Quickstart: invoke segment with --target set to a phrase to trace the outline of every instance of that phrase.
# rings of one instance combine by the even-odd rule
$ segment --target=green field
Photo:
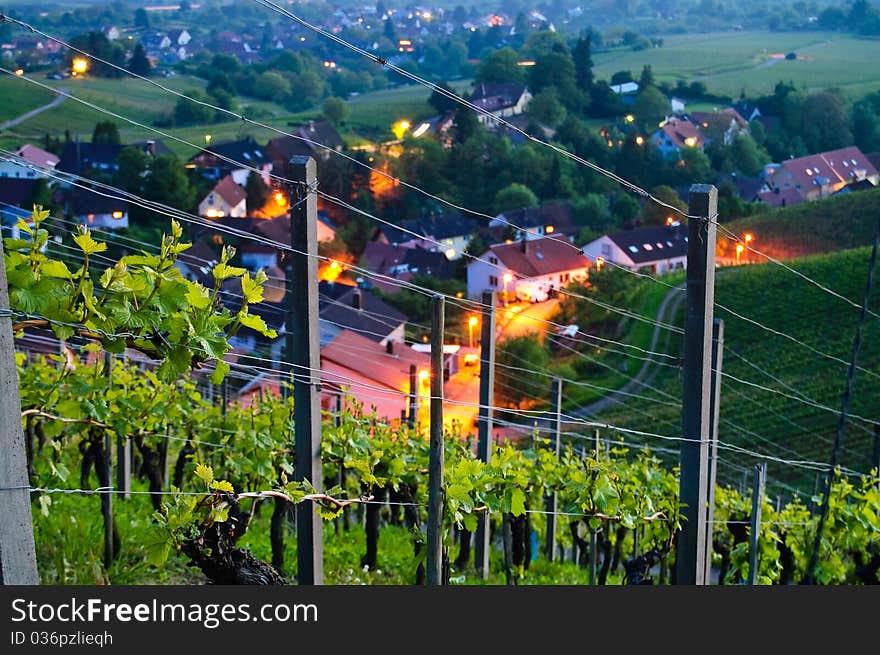
[[[742,31],[699,34],[687,34],[664,37],[664,47],[640,51],[618,50],[596,53],[593,57],[595,75],[600,79],[609,79],[616,71],[629,70],[637,77],[644,65],[649,64],[658,81],[703,81],[710,92],[737,97],[743,89],[750,96],[771,93],[776,83],[781,80],[811,89],[839,87],[853,98],[880,88],[880,68],[877,63],[880,52],[880,41],[854,38],[845,34],[826,32],[796,32]],[[772,58],[773,53],[786,54],[793,51],[804,58],[792,61]]]

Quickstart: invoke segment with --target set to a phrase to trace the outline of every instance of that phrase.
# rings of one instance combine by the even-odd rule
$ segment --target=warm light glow
[[[336,68],[337,64],[333,61],[324,61],[323,64],[325,68]]]
[[[506,285],[511,282],[513,277],[511,273],[508,272],[503,275],[503,280],[505,284]]]
[[[72,62],[72,70],[74,73],[81,74],[87,72],[89,65],[87,59],[83,58],[74,58]]]
[[[746,243],[748,243],[752,241],[754,237],[753,236],[751,233],[747,233],[744,235],[744,239]]]
[[[536,62],[533,60],[523,60],[517,62],[518,67],[519,66],[535,66]]]
[[[737,244],[736,249],[737,254],[743,253],[744,247],[742,244]]]
[[[412,41],[408,39],[403,39],[399,40],[399,45],[402,46],[410,46],[412,45]]]
[[[672,226],[674,222],[674,217],[670,215],[666,217],[666,225],[668,226]]]
[[[116,210],[117,211],[113,211],[111,215],[113,219],[120,219],[122,218],[124,214],[122,211]]]
[[[206,217],[211,218],[216,218],[226,216],[224,211],[211,208],[211,209],[206,210]]]
[[[204,138],[206,143],[207,144],[209,144],[211,142],[212,136],[211,134],[205,134]]]
[[[280,191],[276,191],[274,195],[274,199],[277,205],[283,205],[285,202],[284,194]]]
[[[627,114],[625,117],[625,121],[628,123],[630,123],[634,122],[634,115],[630,114]]]
[[[685,138],[685,144],[690,147],[695,147],[697,143],[697,141],[696,137],[689,137]]]
[[[339,278],[344,269],[343,265],[337,260],[332,260],[325,266],[321,270],[319,274],[319,279],[322,281],[332,282]]]
[[[392,125],[392,130],[395,135],[397,139],[401,139],[406,132],[406,131],[410,129],[411,125],[410,121],[403,119],[396,122]]]
[[[14,71],[16,76],[22,76],[24,73],[23,69],[19,68]]]
[[[552,225],[547,225],[545,228],[545,234],[551,234],[555,232],[555,227]]]
[[[421,136],[427,132],[431,125],[427,122],[423,122],[412,132],[412,136],[417,138]]]
[[[597,270],[601,270],[605,263],[604,257],[598,256],[595,261],[596,267]]]
[[[607,143],[607,144],[609,148],[613,148],[614,144],[612,140],[608,140]]]
[[[473,316],[472,315],[469,319],[468,324],[469,322],[469,327],[475,327],[478,321],[477,317]]]
[[[635,138],[635,143],[640,146],[644,144],[645,141],[643,136],[640,135]]]
[[[453,248],[449,248],[445,251],[444,255],[445,255],[447,259],[452,260],[455,256],[457,251]]]

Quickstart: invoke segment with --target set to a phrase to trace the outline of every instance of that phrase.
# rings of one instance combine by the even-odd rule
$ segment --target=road
[[[0,130],[10,128],[31,118],[41,113],[57,106],[66,99],[67,96],[58,94],[52,101],[45,105],[38,107],[0,125]],[[58,89],[63,93],[68,93],[68,89],[63,88]]]
[[[626,399],[628,394],[636,393],[650,385],[657,372],[657,367],[652,367],[653,358],[649,355],[633,378],[621,388],[588,405],[572,410],[566,413],[579,418],[593,416],[609,407]],[[670,324],[681,304],[686,299],[683,285],[668,292],[659,308],[654,329],[648,350],[655,353],[662,329],[659,324],[664,323]]]
[[[548,326],[548,322],[558,309],[559,299],[550,299],[539,303],[511,303],[505,308],[500,306],[497,311],[497,322],[496,335],[499,340],[526,334],[537,334],[542,343]]]

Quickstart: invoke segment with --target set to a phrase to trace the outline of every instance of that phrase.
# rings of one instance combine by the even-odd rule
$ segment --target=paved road
[[[0,130],[10,128],[31,118],[45,111],[57,106],[66,99],[66,96],[58,94],[50,103],[25,113],[0,125]],[[64,93],[68,93],[67,89],[62,88],[59,90]]]

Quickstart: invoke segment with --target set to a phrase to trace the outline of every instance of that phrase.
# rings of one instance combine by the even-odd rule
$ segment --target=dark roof
[[[153,156],[168,155],[174,155],[173,151],[167,146],[163,140],[159,139],[152,139],[148,140],[143,140],[131,143],[128,147],[136,147],[146,152],[152,152]]]
[[[127,213],[129,210],[129,203],[125,200],[108,197],[104,195],[100,195],[89,190],[76,187],[71,189],[67,196],[67,203],[70,211],[73,216],[82,216],[90,214],[110,214],[115,211],[122,211]]]
[[[476,220],[465,215],[458,213],[423,217],[400,222],[400,227],[383,225],[381,230],[389,241],[394,244],[402,243],[419,238],[438,240],[461,236],[468,236],[476,232],[479,226]]]
[[[344,147],[344,142],[342,138],[335,128],[326,120],[313,120],[299,127],[297,134],[303,138],[330,148],[335,149]],[[318,148],[320,151],[324,148]]]
[[[103,167],[115,167],[120,152],[125,146],[118,144],[71,142],[65,144],[56,170],[76,174],[80,174],[90,168]]]
[[[323,281],[319,283],[319,317],[337,326],[354,331],[377,342],[381,341],[399,325],[407,321],[408,317],[367,290],[351,286]],[[361,302],[361,310],[355,307],[356,294],[360,294]]]
[[[570,203],[552,203],[544,205],[502,212],[496,219],[502,222],[506,221],[513,226],[519,228],[545,227],[552,224],[555,233],[576,233],[580,230],[574,225]]]
[[[222,165],[227,166],[235,165],[227,160],[250,166],[261,166],[271,162],[264,147],[260,146],[251,136],[241,140],[215,144],[201,151],[193,159],[203,154],[209,156],[217,156],[222,159]]]
[[[480,83],[475,87],[470,99],[473,104],[487,111],[497,111],[501,109],[515,105],[520,98],[526,91],[526,87],[521,84],[515,83]]]
[[[413,247],[397,246],[378,241],[369,241],[366,246],[361,259],[369,270],[385,275],[396,277],[402,273],[430,275],[439,279],[450,279],[454,273],[454,264],[441,252],[420,247]]]
[[[636,264],[687,255],[687,226],[679,225],[677,226],[650,226],[616,232],[607,236]],[[650,246],[650,251],[645,248],[646,244]]]
[[[759,192],[765,184],[764,180],[758,178],[730,173],[732,174],[723,174],[718,177],[716,181],[716,186],[719,187],[726,182],[730,182],[734,186],[737,196],[749,202],[755,201]]]

